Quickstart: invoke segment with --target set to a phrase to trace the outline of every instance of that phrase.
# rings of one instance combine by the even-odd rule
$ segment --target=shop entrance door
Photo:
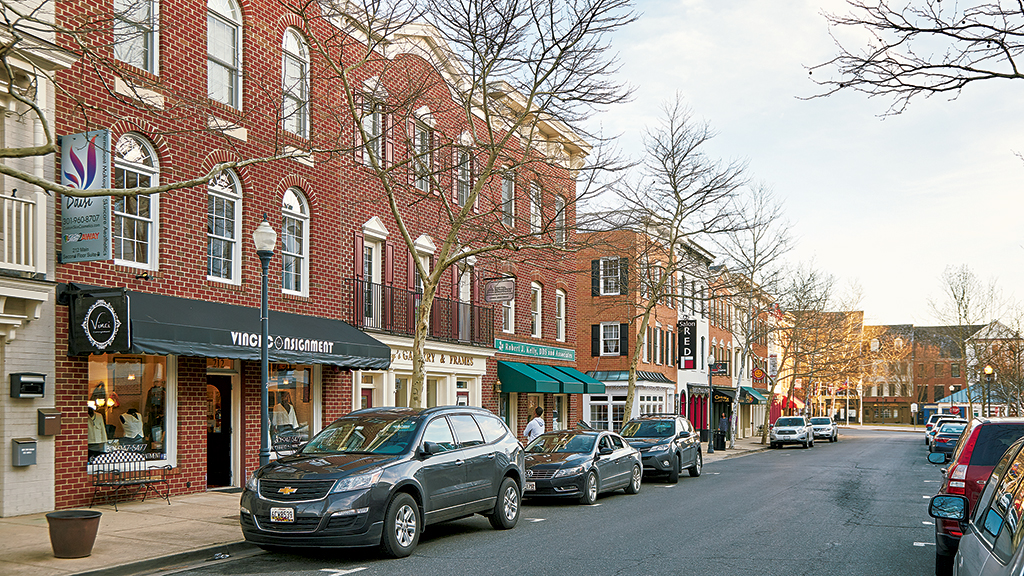
[[[207,439],[207,487],[226,486],[231,486],[231,434],[232,428],[230,419],[231,411],[231,376],[223,375],[207,375],[208,428]]]
[[[361,403],[360,407],[363,409],[368,408],[373,408],[373,403],[372,399],[373,397],[373,389],[361,389]]]

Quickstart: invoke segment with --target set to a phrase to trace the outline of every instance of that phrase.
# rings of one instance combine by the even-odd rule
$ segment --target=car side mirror
[[[937,464],[943,464],[947,462],[950,454],[939,452],[933,452],[929,453],[927,458],[930,463]]]
[[[600,455],[606,456],[611,454],[615,451],[613,449],[605,447],[601,447],[600,449],[599,447],[599,455]]]
[[[441,450],[437,443],[428,441],[425,441],[422,446],[420,450],[420,454],[425,457],[429,457],[430,456],[439,453]]]
[[[965,497],[958,495],[937,495],[931,498],[929,506],[929,514],[932,518],[955,520],[961,522],[965,521],[967,517],[968,507],[968,503]]]

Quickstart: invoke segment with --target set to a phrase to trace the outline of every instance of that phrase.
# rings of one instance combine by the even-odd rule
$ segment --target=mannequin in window
[[[147,391],[145,403],[143,407],[143,411],[142,420],[144,424],[144,434],[148,434],[154,442],[158,442],[157,438],[158,434],[154,428],[158,427],[162,437],[163,425],[163,421],[165,409],[165,389],[161,381],[157,381],[152,388]]]
[[[108,439],[106,429],[106,424],[102,413],[93,409],[92,407],[88,407],[88,418],[87,435],[88,451],[90,456],[101,453],[105,451],[105,445]]]
[[[126,413],[122,414],[120,418],[123,430],[123,438],[131,440],[141,440],[143,436],[143,425],[141,416],[135,408],[129,408]]]
[[[294,408],[292,404],[290,392],[282,391],[279,402],[274,408],[273,419],[273,425],[280,431],[291,429],[293,430],[299,428],[299,425]],[[283,427],[288,426],[288,428]]]

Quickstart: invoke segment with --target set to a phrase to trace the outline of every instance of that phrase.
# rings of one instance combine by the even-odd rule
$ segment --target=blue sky
[[[635,157],[642,153],[641,129],[657,124],[659,107],[679,92],[695,118],[707,121],[716,134],[708,149],[715,157],[747,161],[750,176],[769,185],[783,199],[797,244],[791,259],[816,262],[817,267],[863,287],[862,308],[869,323],[936,324],[927,301],[940,296],[940,276],[947,265],[968,264],[982,280],[995,280],[1008,295],[1024,280],[1024,193],[1024,162],[1014,154],[1024,151],[1024,115],[1019,113],[1015,92],[1024,82],[993,81],[968,87],[956,101],[940,96],[914,102],[904,114],[882,118],[891,101],[850,92],[819,100],[800,100],[817,92],[805,67],[828,60],[836,52],[821,10],[846,12],[846,3],[840,0],[637,0],[641,19],[611,39],[622,60],[622,77],[637,88],[634,102],[611,109],[601,119],[605,133],[622,134],[620,149]]]

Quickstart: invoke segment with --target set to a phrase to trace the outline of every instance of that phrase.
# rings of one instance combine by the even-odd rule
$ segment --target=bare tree
[[[885,0],[870,3],[859,0],[849,0],[850,12],[844,15],[828,13],[824,15],[833,29],[853,29],[867,32],[870,38],[863,47],[840,40],[835,30],[831,33],[840,52],[828,62],[809,67],[815,82],[825,89],[818,97],[831,95],[845,88],[894,99],[888,113],[897,114],[905,110],[912,99],[945,93],[954,100],[968,84],[995,79],[1021,80],[1024,76],[1018,65],[1018,60],[1024,52],[1024,9],[1018,2],[943,2],[939,0],[915,0],[895,3]]]

